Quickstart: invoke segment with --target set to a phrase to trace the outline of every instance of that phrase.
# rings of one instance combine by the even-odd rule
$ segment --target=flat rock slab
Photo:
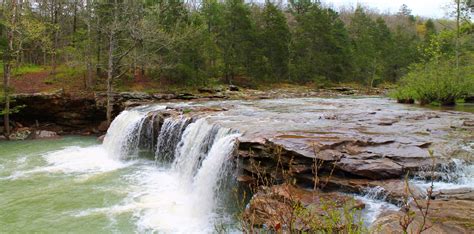
[[[321,160],[327,162],[337,162],[336,171],[370,179],[380,179],[401,178],[409,171],[417,171],[431,166],[444,164],[451,158],[464,154],[463,158],[474,158],[474,151],[464,146],[474,140],[474,131],[465,122],[474,119],[474,113],[447,111],[436,111],[411,105],[398,104],[393,100],[378,98],[341,98],[333,99],[311,98],[213,102],[199,103],[205,106],[218,106],[228,111],[210,114],[209,120],[224,126],[238,130],[243,134],[240,140],[245,147],[251,148],[259,143],[269,148],[279,148],[288,157],[302,157],[312,160]],[[266,152],[266,154],[247,154],[247,157],[268,157],[275,152]],[[437,159],[435,163],[430,156],[429,148]]]

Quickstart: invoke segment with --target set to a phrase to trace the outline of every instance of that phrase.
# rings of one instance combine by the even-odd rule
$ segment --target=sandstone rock
[[[359,159],[343,158],[336,164],[339,169],[346,172],[356,175],[372,179],[383,179],[398,178],[403,175],[403,168],[398,164],[390,160],[385,158],[379,159]]]
[[[446,189],[438,190],[433,192],[432,197],[433,199],[442,200],[467,200],[474,201],[474,188],[460,188],[456,189]]]
[[[428,220],[427,224],[430,228],[424,233],[455,234],[459,233],[465,234],[474,232],[474,201],[452,200],[448,201],[438,200],[431,200],[428,212]],[[392,233],[404,233],[400,225],[400,220],[405,214],[401,212],[392,212],[390,213],[382,214],[372,225],[373,233],[379,233],[383,234]],[[419,210],[418,210],[412,205],[411,211],[415,211],[415,220],[409,227],[410,233],[416,233],[422,222],[422,216]],[[420,201],[421,206],[426,210],[426,201]]]
[[[120,96],[126,99],[137,99],[141,100],[146,99],[151,99],[152,97],[152,96],[146,93],[142,92],[124,92],[120,93]]]

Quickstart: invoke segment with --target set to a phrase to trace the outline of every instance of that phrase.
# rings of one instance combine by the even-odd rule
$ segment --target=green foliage
[[[425,20],[414,16],[405,4],[396,15],[382,15],[360,7],[351,12],[341,12],[342,16],[334,10],[322,5],[321,1],[305,0],[289,0],[287,7],[270,0],[260,4],[242,0],[219,1],[215,0],[205,0],[196,5],[195,1],[172,1],[147,0],[143,1],[86,1],[84,5],[73,1],[57,1],[51,4],[23,2],[15,31],[15,39],[12,63],[25,70],[16,73],[21,74],[39,71],[25,69],[24,63],[45,67],[64,64],[83,72],[87,69],[87,81],[95,77],[99,83],[105,75],[111,33],[114,39],[113,66],[114,77],[125,72],[125,77],[137,79],[141,77],[154,79],[164,85],[193,87],[208,85],[217,81],[228,83],[234,82],[251,86],[278,82],[315,83],[322,85],[341,82],[354,82],[371,87],[385,82],[395,82],[407,74],[409,65],[432,58],[425,50],[431,48],[432,38],[444,38],[439,41],[443,56],[451,56],[456,48],[452,30],[439,30],[453,23],[448,20],[439,25],[438,20]],[[466,35],[474,32],[466,2],[463,0],[461,34]],[[0,48],[6,49],[6,35],[4,31],[9,27],[5,15],[0,15]],[[57,82],[52,78],[46,82]]]
[[[12,75],[15,76],[19,76],[31,73],[34,73],[44,71],[45,68],[41,66],[33,64],[25,64],[18,67],[13,67],[12,71]],[[3,77],[3,70],[4,68],[3,63],[0,62],[0,73]]]
[[[293,212],[295,213],[295,217],[305,224],[309,226],[311,234],[312,232],[320,233],[347,233],[356,234],[369,233],[368,228],[364,225],[360,209],[354,208],[356,201],[354,200],[350,200],[341,205],[334,201],[321,200],[320,203],[321,209],[325,214],[324,216],[314,215],[314,213],[311,206],[305,207],[300,204],[295,204]],[[294,232],[298,232],[298,230],[291,230]]]
[[[470,93],[474,92],[474,65],[463,66],[456,70],[455,62],[452,60],[433,61],[423,64],[417,64],[412,66],[409,73],[401,80],[399,89],[394,93],[394,97],[401,100],[412,99],[417,100],[422,104],[428,104],[436,102],[442,105],[453,105],[457,99],[463,98]]]
[[[339,18],[337,13],[330,9],[326,9],[317,4],[313,4],[310,6],[306,6],[306,10],[302,13],[295,15],[297,23],[293,33],[293,38],[291,48],[291,74],[292,80],[303,83],[310,82],[341,81],[349,75],[351,69],[349,39],[344,25]]]
[[[291,37],[290,31],[284,13],[272,3],[268,1],[265,6],[262,13],[262,20],[259,31],[260,31],[259,40],[258,44],[262,54],[264,63],[261,68],[262,68],[259,73],[266,78],[266,81],[278,81],[287,80],[289,72],[289,45]]]

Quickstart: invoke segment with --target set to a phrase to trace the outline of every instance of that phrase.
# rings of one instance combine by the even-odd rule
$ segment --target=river
[[[382,112],[381,108],[387,108],[391,112],[426,111],[415,106],[388,108],[394,103],[378,99],[349,99],[335,102],[322,99],[299,99],[295,100],[273,100],[253,102],[230,101],[222,104],[232,109],[226,114],[213,114],[208,118],[201,118],[195,121],[183,118],[165,121],[155,141],[148,139],[157,135],[145,121],[150,111],[164,110],[165,106],[152,105],[122,112],[113,122],[102,145],[93,137],[66,136],[60,139],[7,142],[0,142],[0,232],[34,232],[57,233],[67,232],[84,233],[103,233],[118,232],[211,233],[219,230],[236,231],[237,222],[233,215],[236,210],[232,195],[235,180],[232,175],[230,158],[235,149],[235,141],[244,134],[232,129],[236,126],[246,132],[258,133],[267,125],[266,129],[280,133],[297,128],[303,131],[307,126],[318,123],[328,127],[330,119],[322,119],[327,113],[337,110],[348,112],[343,103],[364,103],[354,116],[370,107],[373,111]],[[397,209],[397,207],[381,200],[370,191],[357,197],[366,202],[365,217],[370,224],[383,209]],[[469,172],[464,171],[462,185],[472,187],[472,166]],[[194,105],[214,106],[216,102],[201,104],[172,104],[183,107]],[[437,183],[444,188],[458,182],[446,181]],[[473,145],[464,145],[468,150],[472,152]],[[426,187],[426,183],[418,181],[419,186]],[[147,151],[142,148],[153,148]]]

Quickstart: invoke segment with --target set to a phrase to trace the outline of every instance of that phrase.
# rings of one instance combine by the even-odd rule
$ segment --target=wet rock
[[[455,234],[460,233],[460,234],[473,233],[474,229],[474,201],[456,200],[447,201],[439,200],[431,200],[428,212],[427,227],[430,227],[425,233]],[[404,212],[389,212],[381,215],[372,225],[374,232],[372,233],[404,233],[400,225],[400,221],[404,216]],[[412,203],[411,210],[415,212],[414,217],[414,222],[408,227],[411,233],[415,233],[420,227],[423,222],[421,212]],[[421,206],[425,211],[427,202],[425,201],[420,201]]]
[[[406,181],[398,179],[378,180],[361,179],[359,178],[341,177],[336,175],[328,176],[322,176],[318,177],[316,182],[314,176],[307,174],[305,175],[297,175],[297,181],[306,186],[314,186],[314,184],[324,191],[337,191],[349,193],[365,194],[369,193],[376,198],[396,204],[401,203],[407,196],[405,187],[407,186]],[[409,183],[410,189],[412,191],[411,196],[421,199],[426,196],[426,191],[424,191],[417,186]]]
[[[390,126],[400,121],[396,119],[382,119],[378,124],[378,125],[383,126]]]
[[[103,143],[104,140],[106,135],[104,135],[106,134],[102,135],[97,138],[97,142],[102,143]]]
[[[48,139],[57,138],[59,137],[57,133],[52,131],[42,130],[39,130],[35,131],[32,137],[34,139]]]

